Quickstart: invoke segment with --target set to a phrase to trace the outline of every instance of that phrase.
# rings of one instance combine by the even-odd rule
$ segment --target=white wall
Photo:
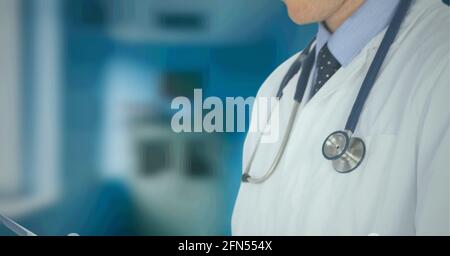
[[[0,0],[0,195],[13,193],[19,188],[20,178],[20,115],[21,111],[20,106],[20,83],[20,36],[19,5],[17,0]]]
[[[18,0],[0,0],[0,212],[13,217],[30,214],[34,211],[50,205],[57,200],[60,190],[60,148],[60,109],[61,67],[60,54],[61,28],[59,0],[33,0],[32,17],[30,29],[34,35],[29,45],[31,54],[27,60],[32,68],[31,72],[26,74],[33,88],[31,98],[31,112],[24,116],[24,112],[20,108],[22,95],[21,88],[21,79],[25,74],[20,74],[20,46],[21,42],[20,33],[20,17]],[[30,170],[25,173],[20,165],[22,153],[20,149],[20,145],[25,145],[31,154]],[[21,141],[20,132],[20,120],[25,117],[30,121],[30,141]],[[31,181],[33,190],[29,194],[14,193],[24,184],[21,180],[25,174],[27,179]]]
[[[34,24],[35,36],[32,47],[33,57],[33,65],[34,69],[31,75],[34,89],[34,99],[33,114],[35,122],[33,125],[33,152],[32,165],[34,169],[32,179],[36,184],[38,189],[37,193],[48,198],[54,198],[58,192],[60,183],[59,175],[60,171],[60,151],[59,147],[60,139],[60,116],[61,76],[60,43],[61,39],[60,0],[34,0],[35,4],[34,7],[35,17]]]

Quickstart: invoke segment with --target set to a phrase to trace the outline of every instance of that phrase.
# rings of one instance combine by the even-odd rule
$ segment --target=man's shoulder
[[[293,55],[283,62],[271,73],[263,83],[258,91],[257,96],[258,97],[268,97],[275,96],[282,81],[287,72],[290,67],[295,61],[299,56],[301,53],[301,51]]]
[[[431,67],[438,68],[444,64],[446,59],[450,58],[450,32],[449,28],[450,20],[450,8],[439,0],[417,0],[417,4],[404,29],[403,36],[400,36],[399,47],[408,53],[399,55],[407,61],[416,61],[424,70]],[[426,3],[423,1],[430,1]]]
[[[440,0],[425,0],[429,3],[425,5],[421,2],[424,0],[416,0],[423,4],[418,4],[417,8],[423,8],[423,10],[413,17],[410,33],[414,36],[422,40],[416,40],[415,43],[429,47],[433,49],[435,48],[439,48],[439,46],[447,46],[448,48],[450,37],[450,31],[449,27],[450,21],[450,10],[449,6],[445,4]]]

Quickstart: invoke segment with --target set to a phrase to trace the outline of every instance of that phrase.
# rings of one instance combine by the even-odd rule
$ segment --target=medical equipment
[[[0,214],[0,222],[1,222],[9,229],[19,236],[37,236],[37,235],[25,228],[20,225],[12,220],[5,216]]]
[[[30,231],[9,218],[1,214],[0,215],[0,222],[4,224],[6,227],[19,236],[37,236],[36,234]],[[79,235],[75,233],[71,233],[66,236],[79,236]]]
[[[326,160],[330,160],[334,169],[339,173],[348,173],[354,170],[360,165],[364,158],[366,151],[365,144],[361,138],[353,137],[353,135],[363,108],[370,92],[376,80],[381,67],[388,52],[398,33],[412,3],[412,0],[402,0],[399,5],[384,37],[367,74],[363,82],[348,119],[344,130],[334,132],[327,137],[322,146],[322,153]],[[260,184],[267,180],[274,172],[280,161],[288,142],[299,107],[304,95],[315,60],[315,49],[313,46],[315,40],[313,40],[294,62],[281,82],[277,95],[277,99],[280,100],[283,94],[283,90],[296,73],[302,69],[294,96],[295,103],[291,112],[285,134],[284,134],[281,145],[272,163],[263,176],[259,177],[252,177],[250,174],[252,164],[261,141],[262,136],[259,137],[256,147],[252,153],[242,176],[242,182],[247,183]]]

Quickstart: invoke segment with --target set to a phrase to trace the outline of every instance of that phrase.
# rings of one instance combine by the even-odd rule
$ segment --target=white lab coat
[[[411,9],[386,59],[379,76],[367,101],[354,135],[364,139],[367,149],[365,159],[355,171],[347,174],[338,174],[321,153],[323,141],[331,132],[343,129],[363,80],[384,35],[384,31],[374,38],[348,66],[339,70],[308,103],[304,100],[297,115],[289,142],[277,170],[265,183],[256,185],[243,183],[240,188],[233,215],[232,226],[232,235],[368,235],[374,233],[382,235],[432,235],[449,234],[449,142],[449,111],[449,39],[449,9],[439,0],[417,0]],[[252,175],[261,176],[271,163],[281,142],[280,138],[276,143],[261,144],[251,170]],[[275,95],[282,79],[297,55],[295,55],[274,71],[261,87],[257,97],[269,97]],[[281,112],[280,123],[283,133],[293,102],[293,95],[298,77],[297,74],[287,86],[279,106]],[[249,133],[244,144],[243,166],[247,164],[259,134]]]

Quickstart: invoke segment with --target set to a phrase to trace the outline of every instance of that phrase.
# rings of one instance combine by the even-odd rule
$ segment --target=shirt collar
[[[325,44],[328,44],[329,50],[340,63],[344,67],[348,65],[373,38],[388,26],[398,5],[400,0],[366,0],[364,4],[337,29],[334,33],[330,33],[326,27],[320,23],[317,35],[316,55]]]

